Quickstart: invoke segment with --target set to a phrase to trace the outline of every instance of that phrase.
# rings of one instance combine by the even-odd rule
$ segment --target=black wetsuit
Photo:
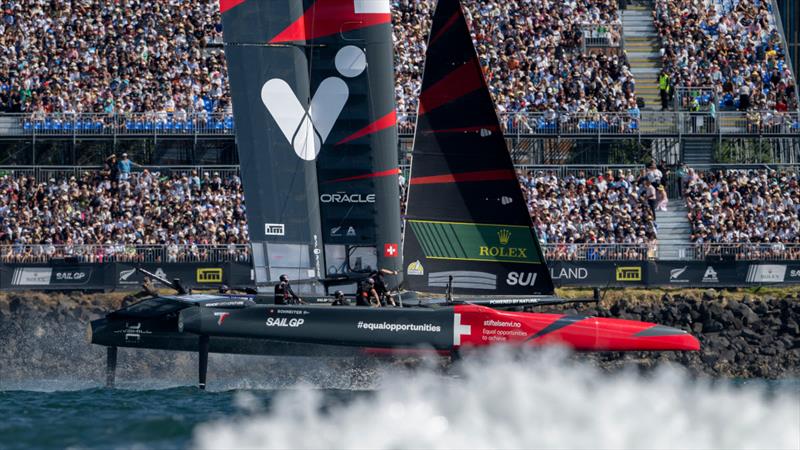
[[[387,293],[388,295],[388,289],[386,285],[385,280],[381,271],[376,271],[371,274],[370,277],[375,280],[374,288],[380,298],[384,298]]]
[[[358,284],[356,299],[356,306],[372,306],[369,297],[372,286],[365,280]]]
[[[275,296],[274,300],[276,305],[280,305],[295,304],[299,302],[299,298],[293,291],[288,281],[283,281],[275,285]]]

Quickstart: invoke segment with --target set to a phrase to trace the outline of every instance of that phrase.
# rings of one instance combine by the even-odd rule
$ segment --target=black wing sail
[[[411,290],[443,293],[451,276],[456,293],[506,295],[552,294],[554,289],[499,123],[470,35],[459,0],[440,0],[434,13],[426,56],[414,142],[404,244],[405,284]]]
[[[257,282],[273,282],[283,272],[320,292],[323,279],[355,270],[379,267],[399,269],[400,226],[396,127],[393,88],[390,0],[221,0],[225,45],[236,126],[238,147]]]

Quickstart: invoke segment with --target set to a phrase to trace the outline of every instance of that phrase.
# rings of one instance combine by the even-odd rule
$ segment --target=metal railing
[[[655,259],[657,255],[657,245],[639,244],[617,244],[556,243],[542,245],[542,249],[545,255],[546,260],[577,261],[610,260],[642,260]]]
[[[47,263],[59,259],[81,263],[96,263],[129,262],[147,263],[152,262],[163,263],[186,262],[250,262],[250,244],[208,245],[133,245],[119,244],[87,245],[79,244],[71,245],[35,244],[28,245],[18,244],[0,246],[0,262],[7,263]]]
[[[102,166],[0,166],[0,177],[8,175],[15,178],[24,177],[32,177],[38,182],[46,182],[52,179],[59,180],[73,178],[79,179],[88,173],[92,175],[102,170]],[[140,166],[131,168],[134,176],[146,169],[152,173],[164,176],[174,174],[189,176],[192,171],[196,171],[199,177],[203,177],[207,173],[211,176],[219,175],[224,180],[239,174],[239,165],[233,165],[174,166]]]
[[[694,244],[690,247],[692,251],[690,255],[693,259],[702,260],[709,258],[721,258],[725,259],[759,261],[766,260],[796,260],[800,259],[800,244],[766,243],[704,243],[700,244]]]
[[[632,138],[652,136],[709,135],[718,136],[779,136],[800,137],[800,115],[796,112],[756,111],[746,112],[703,112],[636,111],[630,112],[580,113],[558,113],[554,112],[536,113],[500,113],[501,126],[506,136],[535,137],[620,137]],[[398,125],[401,133],[413,133],[416,114],[400,114]]]
[[[206,262],[211,263],[240,262],[251,263],[250,244],[204,245],[170,245],[82,244],[68,245],[38,244],[12,244],[0,246],[0,263],[47,263],[58,261],[81,263],[109,263],[113,262],[148,263]],[[761,243],[702,243],[670,246],[670,254],[681,254],[680,260],[701,260],[720,258],[739,261],[800,260],[800,244]],[[659,260],[658,244],[598,244],[576,243],[549,243],[541,245],[545,258],[550,261],[636,261]]]
[[[700,112],[636,111],[626,112],[582,113],[530,112],[503,113],[499,116],[504,133],[508,136],[533,137],[631,137],[697,135],[744,136],[750,135],[769,136],[800,136],[800,115],[796,112],[757,111],[745,112]],[[51,136],[118,135],[133,136],[178,135],[234,135],[233,116],[198,114],[181,117],[149,113],[120,115],[94,114],[0,114],[0,136]],[[398,133],[403,136],[413,135],[415,129],[416,113],[398,112]]]
[[[178,113],[154,112],[149,113],[111,114],[82,113],[78,114],[62,113],[4,114],[0,115],[0,130],[3,135],[38,135],[42,136],[89,135],[234,135],[234,124],[232,115],[219,113]]]
[[[582,34],[581,39],[583,49],[589,48],[606,47],[620,47],[622,38],[622,23],[580,24]]]
[[[719,258],[740,261],[796,260],[800,260],[800,244],[766,243],[692,243],[680,245],[671,245],[664,251],[669,253],[669,259],[675,259],[676,254],[679,260],[702,260]],[[546,260],[588,261],[597,260],[658,260],[664,255],[659,254],[658,244],[598,244],[576,243],[551,243],[542,245]]]

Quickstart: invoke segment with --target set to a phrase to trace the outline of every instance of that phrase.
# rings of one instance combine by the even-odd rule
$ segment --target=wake
[[[458,376],[444,376],[437,370],[396,371],[383,375],[378,390],[343,404],[328,405],[322,392],[308,387],[279,393],[267,412],[255,413],[235,421],[211,422],[195,428],[193,445],[202,448],[665,448],[800,448],[800,394],[783,388],[769,391],[760,383],[736,386],[726,381],[691,378],[674,367],[662,367],[646,376],[630,371],[613,374],[604,373],[588,363],[574,360],[556,350],[520,355],[501,349],[485,355],[464,360],[456,370]],[[253,398],[244,399],[253,412]]]

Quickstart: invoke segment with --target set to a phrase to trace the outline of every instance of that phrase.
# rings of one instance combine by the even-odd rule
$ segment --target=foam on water
[[[267,413],[261,412],[251,396],[237,400],[251,414],[232,421],[211,422],[195,428],[193,446],[205,448],[597,448],[800,448],[800,396],[796,390],[767,393],[761,385],[734,386],[730,383],[693,380],[675,368],[662,368],[646,377],[632,372],[606,374],[585,362],[574,362],[561,353],[551,351],[520,356],[499,350],[476,359],[465,359],[452,377],[430,370],[384,374],[379,388],[372,394],[359,396],[351,402],[326,406],[322,392],[306,387],[280,393]]]

